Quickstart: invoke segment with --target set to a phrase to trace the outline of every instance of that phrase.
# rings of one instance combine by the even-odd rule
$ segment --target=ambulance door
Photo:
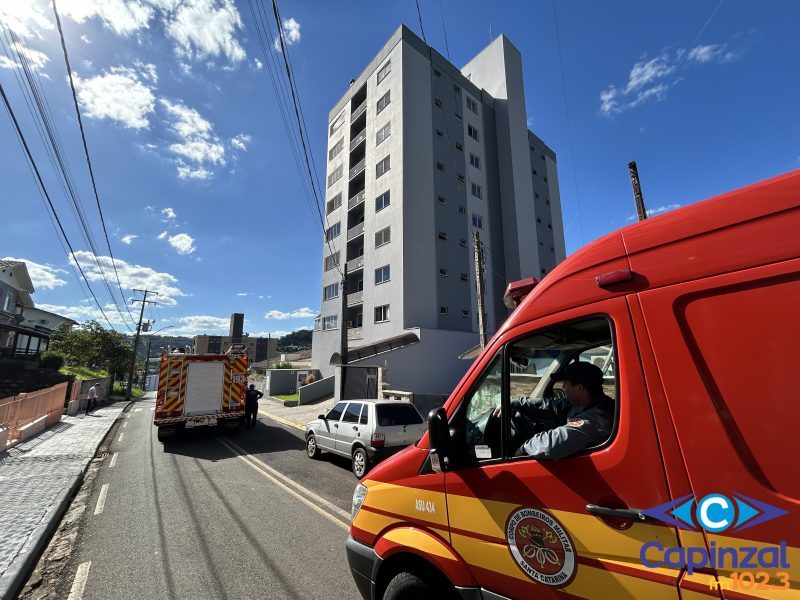
[[[678,569],[650,569],[642,565],[640,554],[645,542],[658,541],[664,548],[676,545],[676,530],[658,523],[633,520],[632,511],[657,506],[670,500],[625,298],[616,298],[519,326],[505,333],[501,349],[450,418],[454,457],[453,468],[445,473],[453,548],[465,559],[483,589],[512,598],[563,598],[563,591],[571,597],[677,599]],[[514,455],[519,445],[535,433],[549,428],[541,418],[538,423],[511,416],[510,397],[559,398],[565,394],[550,381],[550,375],[575,359],[594,363],[604,370],[604,392],[614,400],[614,428],[607,440],[556,461]]]

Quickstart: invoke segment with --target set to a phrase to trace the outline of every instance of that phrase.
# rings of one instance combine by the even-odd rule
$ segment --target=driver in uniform
[[[601,443],[609,438],[613,426],[614,412],[614,400],[602,392],[603,375],[600,368],[588,362],[572,362],[561,371],[550,375],[553,382],[563,382],[566,399],[519,397],[511,400],[512,415],[518,412],[535,422],[545,425],[548,429],[533,435],[516,450],[516,455],[548,459],[560,459],[574,454],[584,449]],[[494,414],[500,415],[499,406]]]

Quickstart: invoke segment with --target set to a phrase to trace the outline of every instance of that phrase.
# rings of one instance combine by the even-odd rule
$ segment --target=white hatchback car
[[[326,414],[306,424],[306,451],[309,458],[316,458],[322,450],[332,452],[352,459],[352,471],[360,480],[374,464],[409,445],[417,442],[425,432],[427,425],[414,405],[406,401],[364,399],[339,402]]]

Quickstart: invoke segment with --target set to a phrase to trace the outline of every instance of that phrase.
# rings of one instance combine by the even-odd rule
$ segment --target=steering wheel
[[[494,417],[494,409],[490,409],[481,415],[475,425],[483,430],[482,443],[490,447],[493,457],[500,457],[502,450],[502,439],[501,434],[502,428],[500,416]],[[545,429],[543,425],[532,420],[518,411],[514,411],[510,420],[510,446],[513,451],[532,436]]]

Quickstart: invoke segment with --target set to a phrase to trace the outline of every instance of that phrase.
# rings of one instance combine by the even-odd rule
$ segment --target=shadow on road
[[[218,437],[222,436],[230,440],[251,454],[255,454],[294,451],[304,451],[305,444],[302,438],[280,427],[269,425],[259,421],[254,429],[248,430],[244,429],[227,431],[219,431],[214,428],[200,428],[192,430],[186,430],[164,444],[164,451],[171,454],[183,455],[211,461],[233,458],[230,451],[216,441]]]

